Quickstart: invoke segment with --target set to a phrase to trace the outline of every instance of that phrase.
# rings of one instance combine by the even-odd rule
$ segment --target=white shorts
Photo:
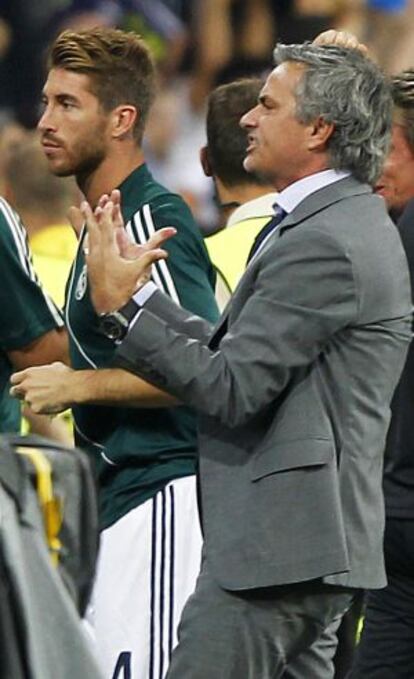
[[[131,511],[102,533],[95,584],[86,617],[95,639],[98,657],[106,679],[162,679],[167,671],[172,650],[177,642],[176,631],[183,607],[189,595],[194,591],[196,579],[200,569],[202,541],[197,506],[195,476],[174,480],[154,497]]]

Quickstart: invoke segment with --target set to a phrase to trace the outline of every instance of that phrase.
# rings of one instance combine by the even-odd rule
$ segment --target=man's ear
[[[213,174],[209,159],[208,146],[204,146],[200,148],[199,158],[200,156],[200,162],[204,173],[206,177],[211,177],[214,175]]]
[[[135,124],[139,114],[136,108],[132,105],[119,105],[111,112],[112,122],[112,138],[120,139],[131,133]]]
[[[308,149],[314,151],[325,151],[329,139],[332,135],[335,128],[334,124],[326,121],[321,115],[310,124],[310,135],[308,141]]]

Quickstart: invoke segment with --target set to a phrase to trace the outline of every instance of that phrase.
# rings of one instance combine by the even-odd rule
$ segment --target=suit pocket
[[[301,439],[285,442],[277,443],[257,453],[252,463],[252,469],[251,480],[256,481],[275,473],[310,467],[321,466],[327,464],[335,458],[335,451],[334,442],[330,439],[316,438],[314,439]]]

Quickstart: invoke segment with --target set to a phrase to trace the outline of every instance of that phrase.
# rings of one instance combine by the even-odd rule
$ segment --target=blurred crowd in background
[[[67,28],[78,30],[98,25],[115,26],[140,33],[150,45],[159,66],[159,91],[147,128],[145,152],[148,164],[159,181],[185,197],[202,228],[208,234],[216,229],[217,221],[212,180],[203,175],[197,151],[205,142],[205,104],[208,93],[217,85],[244,75],[266,75],[272,63],[272,50],[276,42],[299,42],[313,38],[321,31],[333,27],[351,31],[367,45],[385,71],[395,73],[414,64],[414,0],[36,0],[0,0],[0,194],[7,196],[7,165],[16,148],[32,136],[39,114],[47,46],[58,32]],[[40,184],[42,156],[33,153],[27,162],[33,162],[33,171],[26,165],[27,176],[38,177]]]

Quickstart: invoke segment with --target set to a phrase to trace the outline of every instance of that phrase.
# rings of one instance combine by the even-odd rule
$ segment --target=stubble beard
[[[79,186],[85,182],[97,169],[102,163],[106,155],[106,151],[103,144],[98,145],[97,143],[88,145],[84,143],[78,143],[72,151],[70,161],[65,165],[55,167],[51,166],[50,170],[55,176],[64,177],[75,176]]]

